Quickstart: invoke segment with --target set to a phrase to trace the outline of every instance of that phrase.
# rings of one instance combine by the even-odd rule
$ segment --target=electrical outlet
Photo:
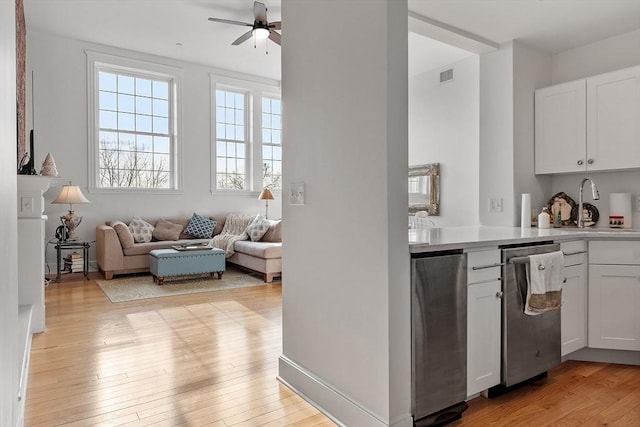
[[[33,208],[33,197],[21,197],[21,203],[20,208],[22,213],[28,213],[32,212]]]
[[[490,197],[489,200],[489,204],[488,211],[491,213],[498,213],[503,211],[503,199],[498,197]]]

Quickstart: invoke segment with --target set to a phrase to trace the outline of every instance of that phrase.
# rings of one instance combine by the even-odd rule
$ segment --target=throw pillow
[[[123,249],[128,249],[134,247],[135,242],[132,234],[128,227],[124,222],[116,220],[111,222],[111,226],[113,227],[116,232],[120,242]]]
[[[282,228],[282,220],[268,220],[270,224],[269,228],[262,238],[262,242],[282,242],[282,236],[281,232]]]
[[[251,241],[256,242],[260,240],[269,229],[270,224],[268,220],[264,218],[260,213],[255,218],[249,225],[246,230],[246,232],[251,240]]]
[[[183,225],[174,223],[163,219],[160,219],[157,223],[153,231],[152,235],[154,239],[159,240],[178,240],[183,229]]]
[[[154,228],[152,225],[138,217],[133,217],[133,218],[128,227],[131,232],[136,243],[145,243],[151,241]]]
[[[185,233],[195,238],[206,239],[211,238],[217,223],[214,221],[207,218],[194,213],[190,221],[185,230]]]

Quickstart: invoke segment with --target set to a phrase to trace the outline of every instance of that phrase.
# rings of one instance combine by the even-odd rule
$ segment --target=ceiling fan
[[[277,21],[269,23],[267,19],[267,7],[262,3],[255,1],[253,6],[254,18],[254,23],[252,24],[238,21],[219,18],[208,18],[209,21],[218,22],[249,27],[253,28],[242,35],[233,42],[232,45],[238,45],[249,39],[253,36],[257,39],[269,39],[279,45],[281,44],[281,35],[274,30],[281,30],[281,22]]]

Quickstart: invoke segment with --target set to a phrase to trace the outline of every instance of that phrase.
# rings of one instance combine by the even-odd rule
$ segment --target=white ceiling
[[[499,44],[505,43],[515,39],[552,54],[560,52],[640,28],[640,0],[408,0],[409,10],[424,16],[471,33]]]
[[[232,42],[250,28],[208,21],[209,17],[224,18],[253,24],[253,0],[24,0],[27,31],[34,30],[157,55],[280,80],[280,68],[281,56],[280,47],[272,42],[259,41],[256,49],[252,39],[238,46],[231,46]],[[279,21],[281,16],[280,0],[263,0],[268,9],[268,21]],[[264,51],[268,47],[268,56]]]
[[[253,21],[252,0],[24,0],[27,31],[34,30],[99,43],[276,79],[280,78],[280,47],[269,41],[267,56],[264,41],[254,49],[252,41],[233,47],[230,43],[246,31],[245,27],[209,22],[210,16],[248,22]],[[552,54],[640,28],[640,0],[408,0],[410,10],[421,15],[496,43],[502,43],[517,39]],[[410,36],[410,66],[414,75],[421,66],[426,70],[443,66],[423,61],[464,54],[457,50],[447,51],[446,46]],[[263,0],[268,9],[269,21],[281,20],[280,0]]]

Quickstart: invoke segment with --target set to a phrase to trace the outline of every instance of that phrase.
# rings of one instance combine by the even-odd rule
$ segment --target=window
[[[262,100],[262,153],[263,175],[263,187],[277,190],[281,189],[282,174],[281,119],[281,102],[279,99],[264,97]]]
[[[216,124],[212,131],[213,171],[212,187],[213,191],[230,192],[244,192],[259,191],[266,187],[277,191],[281,189],[282,181],[281,101],[278,96],[278,82],[273,81],[269,84],[211,75],[212,91],[212,122]]]
[[[169,190],[177,188],[176,121],[176,104],[177,80],[175,76],[157,72],[152,69],[146,70],[120,65],[132,61],[112,59],[111,63],[98,62],[93,55],[89,55],[91,64],[93,93],[92,101],[93,105],[94,140],[92,144],[92,151],[94,159],[92,175],[92,187],[102,189]],[[157,68],[155,64],[148,64],[150,68]]]
[[[217,89],[216,95],[216,188],[223,190],[243,190],[247,188],[246,183],[247,170],[246,155],[247,142],[246,131],[246,97],[245,93]]]

